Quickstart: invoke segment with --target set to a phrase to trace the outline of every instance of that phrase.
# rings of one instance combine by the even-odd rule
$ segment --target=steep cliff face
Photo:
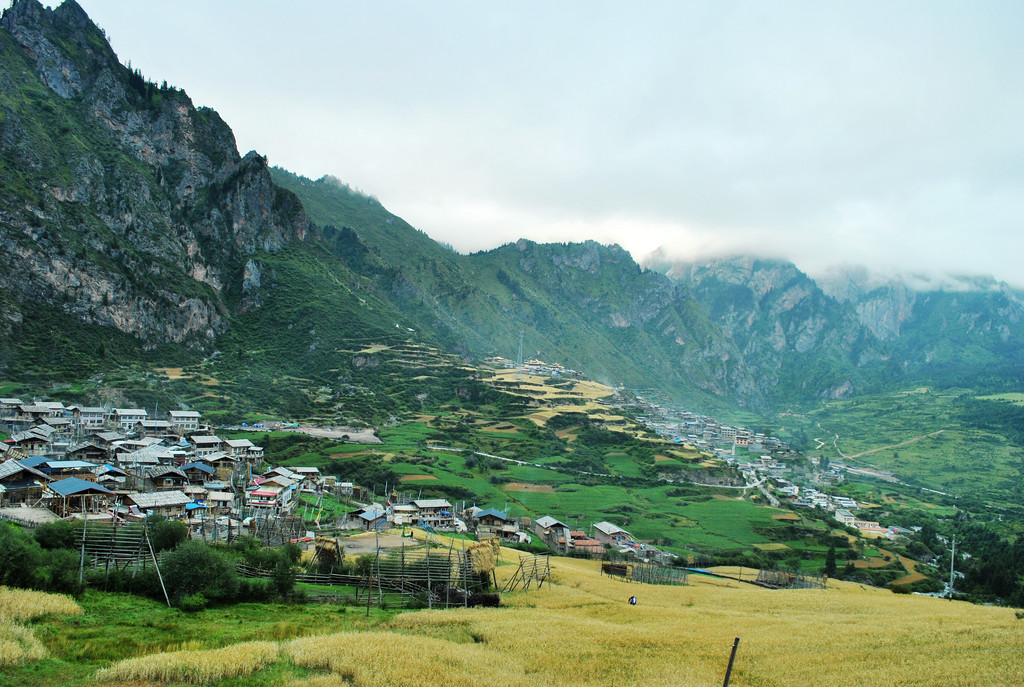
[[[73,0],[51,11],[34,0],[19,0],[0,17],[0,181],[5,192],[0,200],[0,287],[16,311],[5,316],[9,328],[42,304],[84,322],[109,326],[138,337],[147,347],[172,342],[204,346],[225,329],[232,310],[256,304],[251,280],[245,281],[242,266],[262,252],[276,252],[289,242],[308,238],[314,231],[293,194],[274,187],[265,160],[255,153],[239,156],[231,130],[212,109],[195,108],[184,91],[150,82],[120,64],[103,34]]]
[[[818,283],[824,292],[842,303],[851,303],[855,308],[860,322],[883,341],[893,341],[899,339],[904,323],[911,318],[918,294],[903,282],[896,280],[879,279],[872,276],[863,267],[842,267],[834,270],[818,279]]]
[[[825,290],[840,300],[853,305],[862,324],[891,345],[894,358],[907,373],[941,374],[943,378],[965,379],[980,372],[988,376],[1013,376],[1012,370],[1024,357],[1024,293],[986,277],[952,277],[941,280],[918,278],[877,277],[862,269],[848,269],[835,272],[819,280]]]
[[[860,368],[887,360],[888,351],[876,337],[862,326],[854,308],[840,303],[823,292],[812,279],[787,262],[746,257],[736,257],[697,263],[663,261],[659,266],[669,278],[687,286],[713,322],[719,326],[736,345],[742,356],[742,365],[756,378],[761,392],[767,397],[779,400],[811,397],[836,398],[854,393],[862,376]]]
[[[760,409],[766,401],[743,365],[737,348],[706,315],[690,293],[661,274],[641,268],[626,251],[617,246],[604,246],[592,241],[578,244],[539,244],[522,239],[516,243],[469,257],[478,272],[493,273],[498,284],[491,297],[503,303],[507,318],[516,320],[527,333],[531,351],[546,353],[609,382],[654,389],[683,399],[705,393]]]

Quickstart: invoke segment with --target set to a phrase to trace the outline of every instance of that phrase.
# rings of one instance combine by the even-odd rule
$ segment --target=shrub
[[[37,568],[35,586],[43,590],[69,593],[75,596],[81,595],[84,586],[79,582],[79,555],[74,551],[66,549],[43,550],[41,565]]]
[[[294,590],[296,578],[295,571],[290,561],[286,551],[282,550],[274,567],[271,579],[273,588],[276,593],[282,597],[286,597]]]
[[[237,598],[240,587],[239,579],[232,563],[225,554],[200,541],[186,541],[173,550],[164,554],[161,560],[161,570],[168,593],[172,599],[180,600],[184,597],[199,593],[212,601],[230,601]]]
[[[42,524],[35,529],[34,536],[36,540],[44,550],[61,549],[74,549],[81,535],[81,529],[68,521],[59,520],[54,522]]]
[[[153,516],[149,521],[149,533],[150,541],[155,552],[159,552],[173,549],[188,537],[188,527],[185,523],[178,520],[167,520]]]
[[[208,601],[201,593],[196,593],[182,598],[178,605],[181,610],[188,613],[198,612],[206,608]]]
[[[18,527],[5,523],[0,523],[0,585],[20,587],[33,587],[36,579],[36,571],[42,559],[42,551],[38,542],[31,536]]]

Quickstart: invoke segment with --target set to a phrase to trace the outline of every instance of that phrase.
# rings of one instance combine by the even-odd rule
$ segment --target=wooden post
[[[740,639],[739,637],[736,637],[733,644],[727,669],[724,680],[723,687],[728,687],[733,666],[735,657]]]
[[[162,578],[162,576],[159,568],[159,564],[148,535],[149,526],[146,522],[144,535],[151,554],[161,587],[165,596],[168,607],[172,607]]]
[[[88,518],[84,518],[83,521],[83,533],[81,549],[80,564],[80,570],[79,585],[83,584],[84,576],[84,561],[85,553],[86,537]]]

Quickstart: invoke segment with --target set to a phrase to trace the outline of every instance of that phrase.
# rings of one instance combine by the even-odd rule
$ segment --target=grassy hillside
[[[326,243],[350,270],[364,276],[378,293],[442,345],[476,359],[495,354],[515,358],[521,333],[525,333],[525,353],[583,371],[591,378],[634,386],[655,385],[675,398],[713,399],[733,391],[750,392],[754,387],[735,363],[737,353],[724,342],[699,306],[683,290],[675,288],[663,275],[641,269],[626,251],[589,242],[578,244],[537,244],[526,240],[470,255],[457,255],[390,213],[377,201],[328,178],[313,181],[274,168],[273,180],[299,197],[310,218],[322,226]]]
[[[829,402],[804,414],[788,414],[777,418],[785,434],[795,439],[799,447],[813,455],[820,455],[855,466],[874,467],[895,473],[898,479],[908,484],[944,492],[966,504],[1020,507],[1019,492],[1024,474],[1024,444],[1019,429],[1021,419],[1009,402],[980,399],[969,389],[938,390],[926,386],[900,391]]]
[[[286,686],[311,685],[524,685],[716,685],[722,682],[734,638],[741,638],[730,684],[736,687],[799,685],[871,686],[1007,685],[1024,683],[1022,621],[1010,610],[903,595],[832,581],[827,590],[771,591],[735,582],[691,575],[689,587],[661,587],[625,583],[599,574],[597,562],[558,559],[553,562],[553,582],[540,589],[503,595],[502,608],[364,614],[357,609],[271,605],[211,609],[190,615],[147,601],[90,592],[80,601],[85,614],[69,618],[48,617],[34,623],[31,630],[48,651],[48,657],[4,669],[0,685],[92,685],[94,672],[124,659],[184,649],[154,658],[169,672],[182,665],[197,665],[201,684]],[[253,657],[252,646],[237,643],[258,639],[271,644],[259,646],[262,660],[247,678],[217,679]],[[504,549],[497,571],[500,580],[512,574],[518,553]],[[238,646],[236,659],[218,669],[210,650]],[[639,597],[636,607],[625,603],[630,594]],[[146,684],[168,684],[150,677]]]

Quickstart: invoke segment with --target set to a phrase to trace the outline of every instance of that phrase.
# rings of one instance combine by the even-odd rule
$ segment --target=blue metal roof
[[[507,515],[503,512],[493,508],[488,508],[488,509],[478,512],[475,517],[478,519],[488,515],[496,517],[506,522],[508,519]]]
[[[91,492],[113,495],[113,492],[93,482],[77,478],[68,478],[50,483],[47,487],[62,496],[68,496]]]

